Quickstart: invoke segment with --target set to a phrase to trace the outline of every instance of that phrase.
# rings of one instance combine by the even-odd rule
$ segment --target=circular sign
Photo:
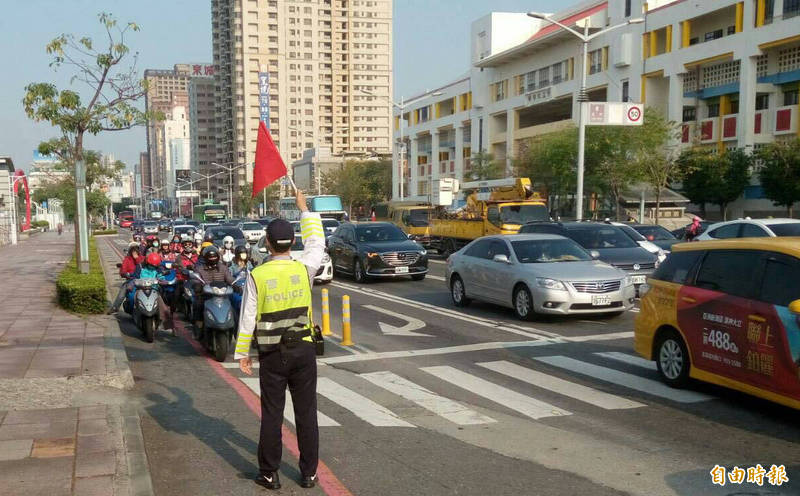
[[[641,117],[642,113],[639,107],[630,107],[627,113],[628,119],[631,121],[638,121]]]

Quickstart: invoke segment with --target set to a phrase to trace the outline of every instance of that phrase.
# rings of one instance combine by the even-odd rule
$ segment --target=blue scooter
[[[204,347],[211,353],[218,362],[223,362],[227,356],[231,341],[235,333],[235,319],[230,297],[234,291],[232,287],[225,285],[220,286],[207,284],[196,272],[189,272],[190,278],[203,284],[203,293],[205,297],[203,312],[203,328],[199,338]]]

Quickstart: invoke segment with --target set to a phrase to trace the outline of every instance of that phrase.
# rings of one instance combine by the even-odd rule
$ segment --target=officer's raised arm
[[[301,212],[301,235],[304,245],[304,249],[299,259],[307,268],[309,275],[309,279],[312,281],[322,263],[325,247],[325,242],[324,229],[319,214],[314,212],[309,212],[304,194],[298,189],[296,192],[296,203],[298,208]]]

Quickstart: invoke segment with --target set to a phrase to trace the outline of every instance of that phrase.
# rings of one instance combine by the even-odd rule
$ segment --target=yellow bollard
[[[344,295],[342,298],[342,335],[341,346],[351,346],[354,344],[351,339],[350,307],[349,295]]]
[[[329,299],[328,289],[322,289],[322,335],[331,335],[330,324]]]

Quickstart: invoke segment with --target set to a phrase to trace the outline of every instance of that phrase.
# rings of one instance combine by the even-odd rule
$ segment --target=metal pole
[[[78,268],[81,273],[89,273],[88,225],[88,221],[86,205],[86,193],[85,189],[86,169],[83,160],[76,161],[75,177],[76,181],[77,225],[79,231],[78,236],[78,248],[76,257]]]
[[[267,213],[267,197],[266,188],[265,188],[262,190],[263,194],[263,216],[266,217]]]
[[[644,187],[641,193],[639,212],[639,223],[644,224],[645,206],[645,190]]]
[[[228,203],[229,203],[228,207],[229,213],[229,219],[233,219],[233,215],[232,206],[233,208],[232,195],[233,190],[232,187],[232,173],[233,169],[232,165],[230,169],[229,167],[229,188],[228,186],[229,194]]]
[[[582,40],[582,51],[583,57],[581,67],[582,76],[580,90],[578,95],[579,107],[579,123],[577,177],[576,204],[576,220],[580,221],[583,217],[584,169],[585,141],[585,129],[584,108],[587,97],[586,92],[586,87],[588,47],[588,22],[584,21],[584,36]]]
[[[404,190],[405,150],[405,145],[403,133],[404,107],[404,96],[401,96],[400,109],[399,129],[400,139],[400,168],[399,191],[399,198],[401,202],[404,196]]]
[[[17,222],[16,220],[17,214],[16,195],[14,191],[15,176],[10,176],[10,180],[9,182],[11,203],[12,207],[11,212],[11,223],[9,232],[10,236],[10,241],[12,245],[16,245],[18,243]]]

